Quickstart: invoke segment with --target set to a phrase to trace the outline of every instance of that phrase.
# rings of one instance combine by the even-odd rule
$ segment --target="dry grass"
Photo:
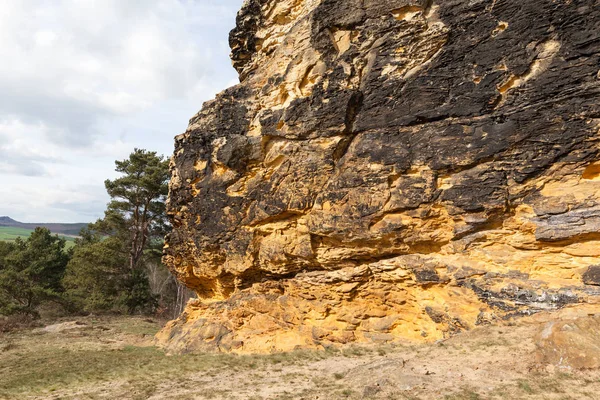
[[[74,389],[97,386],[117,382],[127,389],[129,399],[144,399],[160,391],[160,384],[170,380],[185,382],[185,377],[192,374],[213,377],[227,373],[257,370],[280,370],[299,363],[309,363],[331,357],[333,353],[324,351],[300,351],[270,355],[242,356],[227,354],[193,354],[169,356],[159,348],[152,346],[152,337],[160,328],[160,324],[139,318],[116,317],[99,319],[86,319],[80,329],[51,333],[43,332],[39,329],[18,331],[0,336],[0,398],[21,399],[27,396],[39,396],[43,398]],[[202,398],[223,398],[228,389],[203,389]],[[86,398],[101,398],[104,396],[85,393]]]
[[[459,336],[443,343],[415,346],[350,346],[342,350],[304,351],[266,355],[191,354],[170,356],[152,345],[152,337],[160,327],[160,323],[139,318],[88,318],[73,329],[50,333],[35,328],[0,335],[0,399],[322,399],[437,399],[460,400],[499,399],[567,399],[600,398],[600,375],[597,371],[577,372],[550,371],[531,369],[532,327],[526,326],[506,332],[490,327]]]

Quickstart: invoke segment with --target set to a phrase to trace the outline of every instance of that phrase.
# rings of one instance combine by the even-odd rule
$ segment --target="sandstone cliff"
[[[353,342],[438,339],[480,324],[583,303],[598,303],[600,285],[600,0],[540,0],[246,0],[230,38],[233,62],[242,83],[221,93],[192,118],[187,132],[176,138],[169,207],[174,229],[167,241],[164,260],[180,280],[198,293],[199,299],[157,336],[172,350],[270,351]]]

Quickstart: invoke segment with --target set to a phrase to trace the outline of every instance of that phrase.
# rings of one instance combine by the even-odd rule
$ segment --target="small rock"
[[[593,285],[600,286],[600,266],[596,265],[592,265],[594,266],[589,266],[587,270],[582,276],[583,282],[588,285]]]
[[[363,397],[371,397],[375,395],[381,391],[381,388],[376,385],[369,385],[371,386],[366,386],[363,390],[363,394],[362,392]]]

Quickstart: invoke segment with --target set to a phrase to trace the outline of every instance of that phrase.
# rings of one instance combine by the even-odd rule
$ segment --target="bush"
[[[26,241],[18,239],[13,243],[0,243],[0,315],[7,315],[21,314],[38,317],[37,309],[43,301],[53,301],[60,302],[63,290],[61,282],[70,256],[64,250],[65,240],[51,234],[49,230],[44,228],[37,228]]]

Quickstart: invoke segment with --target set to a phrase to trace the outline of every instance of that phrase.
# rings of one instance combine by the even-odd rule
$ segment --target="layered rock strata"
[[[173,224],[163,258],[176,277],[199,295],[178,320],[172,322],[157,336],[171,350],[276,351],[344,343],[436,340],[475,326],[525,314],[599,301],[600,287],[600,0],[387,0],[247,0],[238,15],[237,26],[230,34],[233,64],[242,81],[205,104],[176,142],[168,210]]]

